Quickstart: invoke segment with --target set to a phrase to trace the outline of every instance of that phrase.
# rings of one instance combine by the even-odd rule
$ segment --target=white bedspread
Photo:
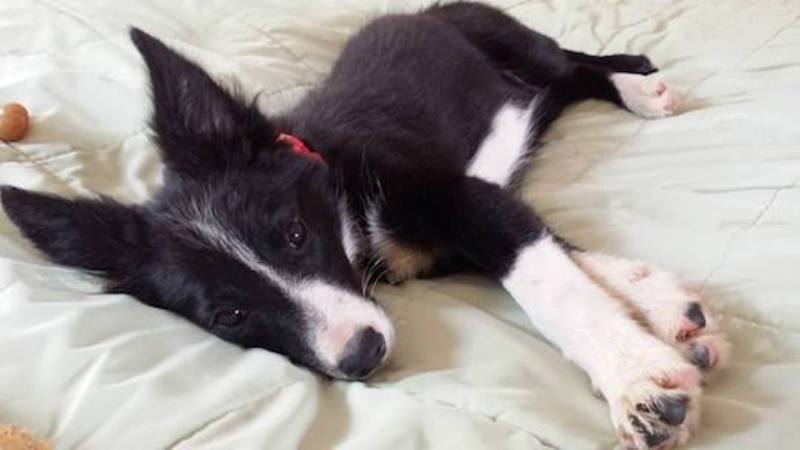
[[[278,355],[259,350],[245,351],[216,339],[179,318],[120,295],[102,295],[98,280],[46,262],[0,213],[0,423],[19,423],[52,440],[58,449],[287,449],[419,449],[611,449],[616,442],[604,402],[593,397],[586,377],[539,337],[510,299],[492,282],[465,276],[377,289],[399,328],[398,348],[389,367],[368,383],[326,383]],[[702,430],[690,445],[700,449],[800,449],[800,112],[800,2],[793,0],[664,1],[508,0],[495,2],[527,24],[558,39],[566,47],[595,53],[647,53],[663,70],[663,77],[686,92],[685,111],[672,118],[648,122],[605,104],[590,101],[570,109],[551,131],[538,165],[528,176],[524,194],[559,232],[583,246],[656,262],[699,284],[713,298],[735,349],[731,364],[706,390]],[[128,202],[142,202],[158,186],[161,166],[144,126],[149,106],[143,64],[127,38],[127,26],[140,26],[201,63],[222,80],[239,80],[246,92],[261,92],[264,109],[281,109],[291,104],[326,73],[348,35],[376,13],[416,6],[393,1],[169,0],[3,0],[0,4],[0,102],[21,101],[33,114],[33,132],[16,145],[0,144],[0,183],[69,195],[101,192]]]

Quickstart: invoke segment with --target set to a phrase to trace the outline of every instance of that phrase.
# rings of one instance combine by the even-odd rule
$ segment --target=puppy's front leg
[[[601,285],[637,317],[646,322],[650,330],[663,341],[681,351],[687,359],[707,374],[724,366],[730,348],[724,336],[718,328],[712,309],[699,291],[690,288],[673,275],[650,264],[595,252],[573,251],[571,256],[590,277]]]
[[[667,448],[687,439],[699,416],[700,371],[682,357],[679,351],[657,338],[629,316],[624,306],[590,278],[548,233],[542,220],[525,204],[498,185],[473,177],[466,177],[449,184],[436,185],[436,189],[422,190],[408,202],[417,214],[412,222],[392,221],[393,215],[376,215],[383,229],[390,230],[389,236],[400,241],[411,240],[423,230],[427,238],[450,250],[501,282],[546,337],[562,349],[563,353],[587,372],[595,386],[608,400],[613,422],[621,439],[629,449]],[[420,223],[426,223],[424,230],[413,228]]]
[[[612,299],[604,289],[595,284],[549,235],[522,247],[507,274],[501,278],[502,283],[544,335],[561,349],[565,356],[587,372],[595,386],[608,401],[613,422],[622,441],[627,447],[636,449],[669,448],[686,440],[699,419],[700,373],[675,350],[645,330],[629,316],[622,305]]]

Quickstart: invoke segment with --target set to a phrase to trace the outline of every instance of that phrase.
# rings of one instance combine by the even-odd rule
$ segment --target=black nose
[[[351,338],[346,345],[344,356],[339,364],[339,370],[346,376],[351,379],[365,379],[379,365],[386,352],[386,342],[383,336],[372,328],[368,327],[358,331]]]

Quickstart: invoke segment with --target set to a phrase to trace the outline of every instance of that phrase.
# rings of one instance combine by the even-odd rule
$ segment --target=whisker
[[[383,276],[388,272],[388,269],[383,269],[375,278],[375,279],[371,287],[369,287],[368,291],[369,295],[371,295],[377,285],[380,281]]]
[[[369,264],[368,269],[364,272],[365,276],[363,280],[362,291],[363,295],[368,295],[369,289],[369,285],[371,281],[373,276],[376,272],[380,270],[381,265],[385,260],[379,256],[381,255],[376,255],[371,263]]]

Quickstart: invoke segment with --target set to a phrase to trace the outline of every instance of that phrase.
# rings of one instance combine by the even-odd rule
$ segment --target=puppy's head
[[[165,185],[150,203],[132,208],[107,199],[63,199],[9,187],[2,189],[2,202],[9,217],[35,245],[56,262],[98,272],[107,279],[109,291],[130,294],[151,305],[173,311],[226,340],[245,347],[259,347],[284,354],[297,363],[341,379],[361,379],[373,372],[388,355],[394,331],[382,308],[361,293],[360,280],[354,270],[355,232],[343,211],[344,203],[337,195],[331,173],[325,165],[297,156],[279,141],[271,123],[256,108],[225,91],[205,71],[136,28],[130,33],[149,70],[154,107],[151,126],[166,166]]]

